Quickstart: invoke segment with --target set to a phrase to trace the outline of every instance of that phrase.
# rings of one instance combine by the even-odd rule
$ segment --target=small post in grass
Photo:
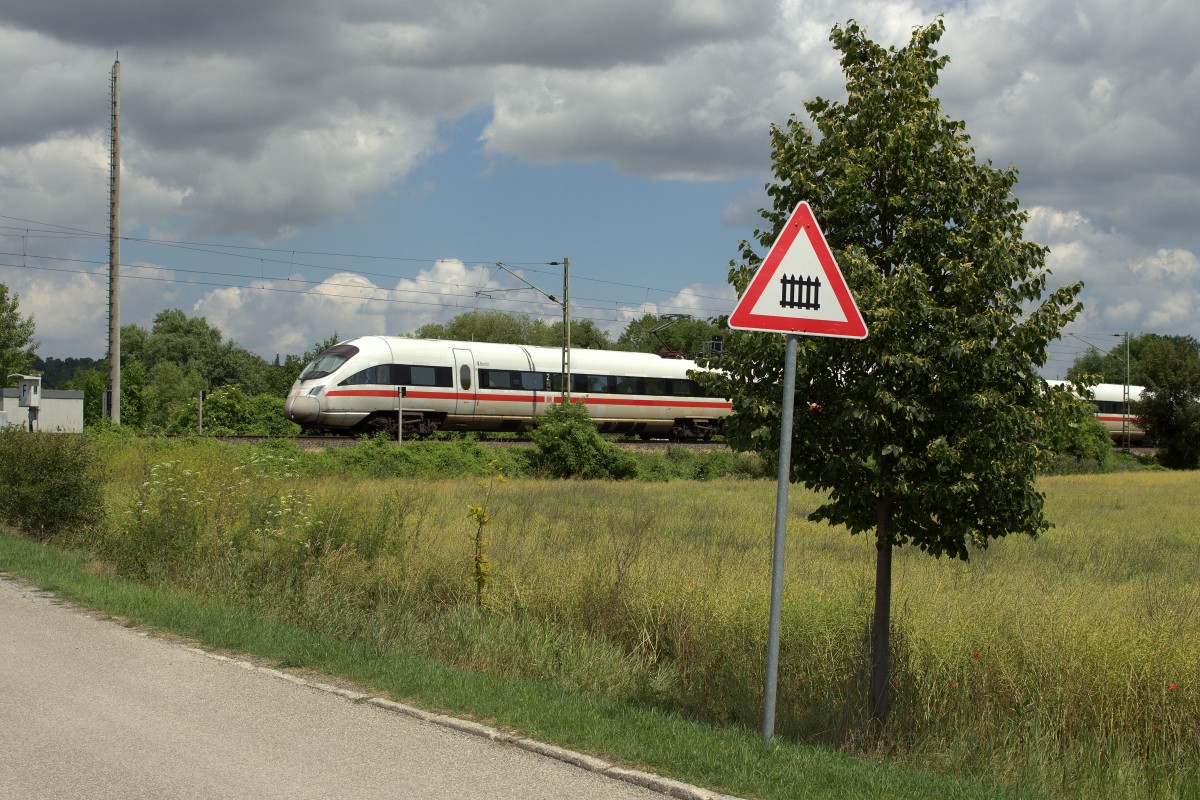
[[[398,444],[402,444],[403,410],[403,400],[406,395],[406,387],[398,385],[397,390],[398,405],[397,434],[396,440]]]

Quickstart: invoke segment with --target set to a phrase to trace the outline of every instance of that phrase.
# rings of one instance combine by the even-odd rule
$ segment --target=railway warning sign
[[[729,326],[735,329],[860,339],[867,337],[866,326],[841,272],[808,204],[801,201],[791,216],[729,318]]]

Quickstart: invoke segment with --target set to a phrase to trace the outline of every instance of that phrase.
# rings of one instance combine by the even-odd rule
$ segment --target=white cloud
[[[1161,249],[1152,255],[1140,260],[1133,264],[1132,268],[1135,273],[1139,273],[1149,278],[1165,278],[1176,280],[1189,278],[1200,274],[1200,261],[1194,253],[1177,248],[1171,249]]]
[[[209,291],[193,305],[190,313],[202,316],[242,346],[270,358],[274,354],[301,353],[336,333],[343,339],[361,335],[409,333],[430,322],[443,322],[458,314],[480,307],[529,312],[528,296],[523,293],[502,294],[500,300],[482,298],[476,294],[507,287],[495,276],[495,270],[484,266],[468,266],[456,259],[443,259],[418,272],[414,278],[401,279],[388,286],[355,272],[338,272],[314,284],[298,273],[284,279],[259,281],[248,287],[225,287]]]

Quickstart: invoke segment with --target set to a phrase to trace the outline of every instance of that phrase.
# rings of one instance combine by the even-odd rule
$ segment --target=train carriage
[[[1127,387],[1122,384],[1098,384],[1088,388],[1086,399],[1094,406],[1097,420],[1102,423],[1116,443],[1140,444],[1145,439],[1145,432],[1130,406],[1142,399],[1144,387],[1132,385]],[[1065,381],[1047,381],[1050,386],[1060,386],[1067,385]]]
[[[483,431],[518,431],[527,428],[538,414],[560,399],[562,351],[556,348],[373,336],[347,340],[321,353],[300,375],[285,403],[285,416],[308,430],[350,433],[395,432],[401,414],[405,431],[424,435],[436,430]],[[717,432],[732,408],[728,399],[708,397],[688,373],[698,367],[689,360],[664,358],[650,354],[579,349],[572,351],[571,401],[584,403],[601,431],[680,439],[705,439]]]

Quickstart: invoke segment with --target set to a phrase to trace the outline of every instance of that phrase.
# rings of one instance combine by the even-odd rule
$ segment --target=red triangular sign
[[[841,272],[808,204],[802,201],[793,213],[739,301],[729,320],[729,327],[736,329],[862,339],[867,336],[866,326]]]

